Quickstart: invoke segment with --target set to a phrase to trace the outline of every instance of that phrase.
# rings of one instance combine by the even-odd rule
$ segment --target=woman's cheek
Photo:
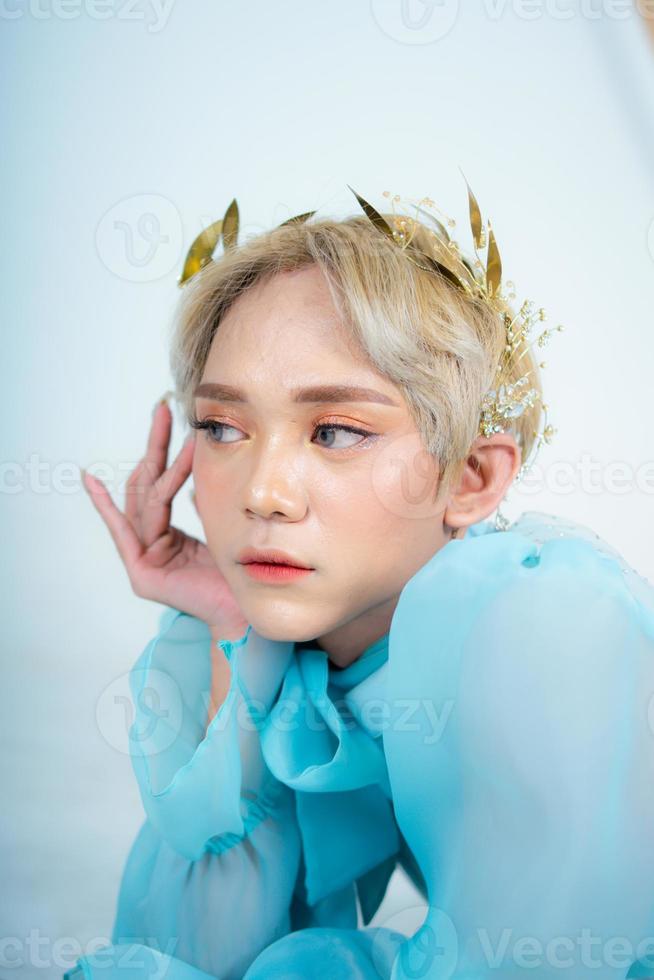
[[[426,451],[418,435],[411,433],[399,437],[386,444],[374,460],[370,479],[371,496],[377,507],[392,516],[404,520],[424,520],[434,517],[437,512],[435,499],[438,476],[438,465],[433,456]]]
[[[219,468],[213,465],[199,447],[195,453],[192,470],[193,481],[195,489],[196,507],[204,524],[220,509],[225,505],[228,488],[228,480],[221,475]]]

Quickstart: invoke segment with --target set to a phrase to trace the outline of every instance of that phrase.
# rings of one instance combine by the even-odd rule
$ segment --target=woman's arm
[[[598,554],[586,541],[554,539],[538,550],[522,537],[508,533],[460,544],[414,583],[400,601],[391,633],[390,688],[403,704],[412,696],[414,731],[392,722],[384,736],[398,822],[427,880],[431,901],[427,923],[405,947],[403,961],[415,969],[436,946],[443,950],[443,967],[452,963],[474,978],[537,976],[623,978],[634,961],[654,951],[654,625],[654,612],[629,591],[618,563]],[[428,716],[442,721],[436,731]]]
[[[159,633],[144,650],[130,673],[130,685],[136,715],[130,731],[130,753],[146,814],[169,846],[191,860],[202,855],[209,839],[224,833],[242,834],[244,828],[243,801],[255,802],[271,777],[262,757],[257,716],[268,714],[293,654],[293,644],[267,640],[248,626],[240,638],[215,641],[207,624],[172,607],[161,615]],[[214,712],[210,705],[212,697],[221,703]]]
[[[218,835],[198,859],[190,861],[172,849],[147,820],[132,846],[122,877],[112,940],[115,949],[136,943],[175,958],[166,975],[166,980],[175,980],[187,964],[220,980],[240,980],[255,957],[267,946],[291,930],[290,908],[299,867],[300,840],[295,818],[292,790],[278,783],[259,797],[257,809],[251,809],[242,838],[232,834]],[[108,976],[100,968],[96,980]]]
[[[272,705],[293,647],[264,639],[249,628],[239,639],[217,638],[205,623],[172,607],[162,613],[158,635],[147,645],[129,675],[136,716],[129,733],[131,757],[147,817],[131,849],[122,875],[111,948],[98,957],[83,957],[87,980],[118,980],[129,969],[154,962],[168,980],[203,980],[193,969],[221,980],[240,979],[251,960],[267,945],[291,929],[291,904],[299,868],[301,844],[296,820],[293,790],[273,778],[263,761],[257,727],[250,721],[249,704],[264,712]],[[217,706],[206,725],[210,695]]]

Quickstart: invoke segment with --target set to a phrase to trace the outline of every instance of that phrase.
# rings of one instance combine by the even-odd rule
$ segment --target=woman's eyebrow
[[[321,385],[308,387],[291,389],[289,393],[292,397],[294,402],[319,404],[324,403],[339,403],[363,401],[368,402],[375,402],[399,407],[398,403],[383,393],[370,388],[347,385]],[[197,386],[194,392],[194,397],[204,397],[219,401],[248,402],[245,392],[233,386],[218,383],[204,382]]]

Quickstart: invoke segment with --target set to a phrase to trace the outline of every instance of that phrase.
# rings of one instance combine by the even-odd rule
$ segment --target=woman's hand
[[[192,432],[169,469],[167,463],[173,416],[166,401],[162,400],[154,410],[146,453],[129,476],[126,487],[125,514],[116,507],[107,489],[101,481],[82,470],[83,481],[94,505],[108,528],[127,571],[132,588],[137,595],[183,611],[206,622],[214,635],[233,640],[242,636],[248,625],[237,605],[234,597],[205,544],[170,525],[172,500],[191,472],[195,440]]]

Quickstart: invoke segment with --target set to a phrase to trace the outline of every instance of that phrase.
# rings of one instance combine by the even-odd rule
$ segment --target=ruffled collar
[[[350,664],[344,668],[337,668],[327,657],[327,666],[329,674],[329,682],[343,691],[349,690],[364,680],[387,661],[389,650],[389,631],[374,641]],[[294,644],[294,651],[298,657],[302,657],[306,650],[313,650],[319,653],[324,651],[318,646],[307,641]]]
[[[312,905],[358,878],[362,877],[398,852],[401,842],[393,811],[391,791],[379,724],[370,708],[385,701],[389,636],[388,632],[368,646],[355,661],[342,670],[331,666],[326,651],[308,644],[295,644],[278,696],[260,727],[261,747],[266,764],[276,778],[295,790],[296,812],[303,845],[306,900]]]

